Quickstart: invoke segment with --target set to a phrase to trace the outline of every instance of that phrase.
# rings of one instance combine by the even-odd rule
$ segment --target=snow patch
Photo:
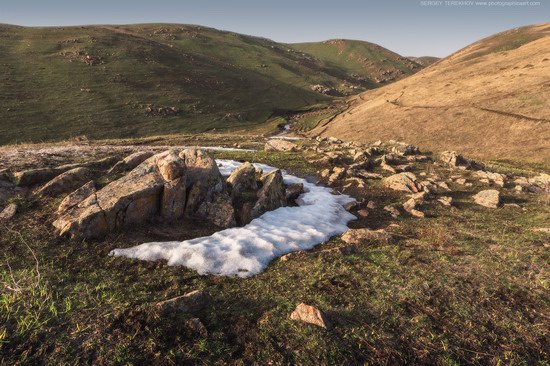
[[[354,200],[346,195],[333,195],[330,188],[318,186],[303,179],[287,174],[283,170],[283,177],[286,184],[303,183],[305,192],[297,199],[298,207],[283,207],[263,214],[244,227],[226,229],[209,236],[178,242],[151,242],[129,248],[112,250],[109,255],[140,259],[150,261],[167,260],[169,265],[181,265],[194,269],[200,274],[212,274],[230,276],[248,277],[261,273],[273,259],[290,252],[309,249],[335,235],[340,234],[347,230],[347,223],[356,218],[344,209],[343,205]],[[217,160],[221,174],[228,175],[241,164],[231,160]],[[274,171],[276,168],[263,164],[253,164],[265,172]]]

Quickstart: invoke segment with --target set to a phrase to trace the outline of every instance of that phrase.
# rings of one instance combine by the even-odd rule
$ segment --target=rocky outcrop
[[[83,167],[75,168],[60,174],[51,180],[39,189],[37,193],[38,195],[55,196],[64,193],[70,192],[81,186],[92,178],[92,173],[90,169]]]
[[[225,184],[213,159],[201,150],[191,149],[182,151],[170,150],[153,156],[145,161],[125,176],[109,184],[99,191],[92,193],[76,205],[71,204],[77,201],[87,192],[91,191],[89,186],[73,193],[59,213],[59,218],[53,223],[62,235],[81,238],[97,238],[124,227],[143,223],[157,217],[170,221],[181,219],[186,213],[192,215],[196,214],[203,215],[218,225],[232,224],[232,220],[222,222],[213,213],[222,206],[219,196]],[[203,204],[203,209],[198,211]]]
[[[476,204],[486,207],[491,208],[497,208],[500,204],[500,192],[496,190],[484,190],[476,194],[473,198]]]
[[[88,197],[96,192],[95,185],[94,181],[90,181],[85,184],[64,198],[60,204],[58,208],[57,212],[60,213],[64,212],[80,203]]]

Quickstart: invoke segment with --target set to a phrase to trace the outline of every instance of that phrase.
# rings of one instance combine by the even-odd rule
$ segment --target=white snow
[[[266,213],[243,227],[226,229],[209,236],[178,242],[151,242],[129,248],[112,250],[109,255],[152,261],[164,259],[168,261],[168,265],[181,265],[194,269],[200,274],[212,274],[230,276],[248,277],[261,273],[273,259],[290,252],[309,249],[331,237],[347,230],[347,223],[356,218],[341,206],[354,200],[346,195],[332,195],[331,189],[315,185],[297,177],[282,172],[286,184],[303,183],[305,192],[297,199],[298,207],[283,207]],[[229,160],[217,160],[222,175],[229,175],[241,163]],[[265,172],[271,171],[277,168],[262,164],[253,164]]]

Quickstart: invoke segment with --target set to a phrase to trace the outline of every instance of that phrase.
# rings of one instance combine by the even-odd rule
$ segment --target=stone
[[[474,175],[481,179],[480,180],[480,181],[486,183],[490,183],[491,181],[495,184],[501,187],[504,187],[505,181],[506,176],[502,174],[480,170],[474,173]]]
[[[329,321],[324,313],[320,310],[312,306],[301,303],[296,308],[291,314],[290,317],[292,320],[299,321],[318,326],[327,330],[332,330],[332,325]]]
[[[268,152],[281,151],[285,152],[290,151],[295,151],[297,146],[296,145],[296,144],[286,140],[280,139],[271,139],[266,142],[266,143],[264,147],[264,150]]]
[[[543,233],[546,234],[550,234],[550,228],[533,228],[535,229],[531,229],[535,232]]]
[[[353,202],[349,202],[342,206],[347,210],[345,211],[351,211],[357,209],[359,207],[359,203],[356,201],[351,201]]]
[[[365,218],[363,217],[368,217],[369,215],[369,211],[365,209],[361,209],[357,211],[357,213],[359,216],[360,217]]]
[[[14,173],[13,178],[16,185],[21,186],[31,186],[43,183],[49,181],[58,175],[66,171],[71,169],[69,168],[65,169],[61,168],[40,168],[38,169],[32,169]]]
[[[369,200],[367,204],[367,208],[370,209],[376,209],[377,207],[376,203],[374,202],[375,201]]]
[[[462,178],[458,178],[460,179],[456,179],[455,182],[456,183],[460,185],[465,185],[466,183],[466,179]]]
[[[408,172],[402,172],[404,173],[399,173],[388,177],[383,180],[383,183],[389,188],[395,190],[410,192],[414,193],[418,193],[421,189],[420,185],[417,184],[417,180],[416,176],[412,173]]]
[[[500,192],[496,190],[484,190],[476,194],[473,198],[475,202],[479,205],[490,208],[497,208],[500,204]]]
[[[331,185],[335,184],[336,182],[345,177],[346,173],[346,169],[342,167],[334,167],[331,174],[328,178],[328,184]]]
[[[211,202],[215,194],[223,191],[225,187],[225,181],[220,173],[217,165],[212,157],[204,151],[199,149],[188,149],[183,151],[179,154],[180,158],[184,159],[187,179],[186,180],[188,195],[188,199],[186,205],[186,214],[193,215],[204,202]]]
[[[0,223],[9,221],[14,217],[17,212],[18,208],[18,204],[12,203],[8,205],[0,212]]]
[[[206,290],[196,290],[180,296],[159,302],[154,305],[154,310],[163,314],[177,312],[187,313],[200,311],[206,307],[211,301],[211,296]]]
[[[295,200],[304,192],[304,187],[303,183],[295,183],[288,186],[287,186],[285,191],[285,195],[287,202]]]
[[[445,191],[451,191],[451,190],[446,182],[440,181],[436,183],[437,187]]]
[[[198,214],[206,218],[214,224],[222,228],[228,228],[236,226],[236,219],[235,210],[233,206],[231,198],[227,192],[221,192],[216,194],[212,201],[203,203],[198,210]]]
[[[123,160],[117,162],[108,172],[108,174],[118,174],[127,171],[129,171],[133,169],[149,158],[155,154],[150,151],[140,151],[142,152],[137,152],[125,157]]]
[[[227,184],[231,187],[232,193],[233,198],[240,196],[244,192],[251,191],[256,191],[258,187],[256,179],[256,170],[254,166],[249,162],[245,162],[232,172],[232,173],[227,179]]]
[[[206,328],[199,318],[191,318],[185,322],[186,327],[193,333],[199,336],[200,337],[205,338],[208,336],[208,332]]]
[[[416,147],[412,145],[406,144],[402,143],[404,144],[399,144],[396,146],[392,147],[391,151],[396,154],[405,155],[415,155],[420,153],[420,150]]]
[[[89,181],[76,190],[65,197],[60,204],[58,208],[57,212],[63,212],[79,204],[85,199],[91,195],[96,192],[95,184],[94,181]]]
[[[438,201],[439,202],[445,206],[451,206],[452,204],[452,197],[447,196],[443,196],[439,198]]]
[[[444,163],[450,166],[465,169],[472,169],[474,170],[485,169],[485,166],[481,163],[479,163],[474,160],[465,158],[460,154],[455,151],[445,151],[441,153],[440,158]]]
[[[252,210],[252,218],[258,217],[264,213],[282,207],[286,206],[286,190],[281,171],[278,169],[263,175],[261,179],[263,186],[258,192],[258,199]]]
[[[92,173],[90,169],[82,167],[72,169],[60,174],[41,187],[37,192],[38,195],[49,196],[55,196],[72,191],[89,181],[92,176]]]
[[[348,244],[359,244],[368,241],[382,241],[387,242],[392,240],[392,235],[382,229],[377,230],[373,230],[366,228],[361,228],[359,229],[348,229],[341,237],[342,240]]]
[[[392,217],[393,218],[395,219],[399,217],[400,215],[400,213],[398,209],[392,206],[388,205],[383,208],[383,209],[388,212],[389,212]]]

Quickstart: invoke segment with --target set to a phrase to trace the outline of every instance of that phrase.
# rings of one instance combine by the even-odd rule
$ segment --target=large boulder
[[[94,181],[90,181],[85,184],[76,190],[65,197],[60,204],[58,208],[57,212],[60,213],[64,212],[80,203],[88,197],[96,192],[95,184]]]
[[[249,191],[255,191],[259,188],[256,179],[256,169],[250,162],[246,162],[241,164],[238,168],[234,170],[227,180],[227,184],[231,187],[233,197],[239,196],[243,193]]]
[[[478,192],[473,198],[475,202],[479,205],[490,208],[496,208],[501,204],[500,197],[500,192],[496,190],[486,190]]]
[[[265,151],[295,151],[297,147],[296,144],[293,143],[289,141],[281,139],[272,139],[267,141],[264,147]]]
[[[259,217],[259,216],[268,211],[274,210],[280,207],[286,206],[286,187],[285,187],[281,171],[277,169],[269,173],[263,175],[261,179],[262,187],[258,192],[258,199],[251,212],[253,218]]]
[[[55,196],[64,193],[70,192],[81,186],[92,178],[92,173],[90,169],[83,167],[75,168],[60,174],[51,180],[39,189],[37,193],[38,195]]]
[[[224,187],[221,175],[213,159],[205,153],[199,150],[192,149],[183,151],[171,150],[152,156],[125,176],[109,184],[101,190],[91,194],[76,205],[65,205],[54,225],[62,235],[83,238],[97,238],[124,227],[143,223],[156,217],[169,221],[181,219],[186,213],[192,215],[203,213],[208,221],[211,216],[217,225],[220,222],[215,214],[216,209],[197,211],[202,204],[213,204],[215,208],[220,208],[219,202],[215,200]],[[86,190],[72,193],[74,203],[78,201]]]
[[[395,174],[384,179],[383,182],[388,188],[395,190],[416,193],[420,192],[422,189],[421,185],[417,181],[417,177],[413,173],[409,172],[405,172],[401,173]]]

